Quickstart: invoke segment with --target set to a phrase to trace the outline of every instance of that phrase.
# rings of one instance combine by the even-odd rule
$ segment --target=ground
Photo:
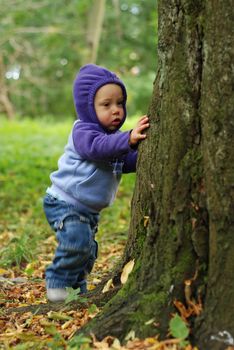
[[[70,292],[69,297],[70,302],[55,306],[47,303],[45,292],[44,273],[46,265],[51,261],[56,244],[54,233],[50,229],[45,219],[42,208],[42,201],[46,188],[49,184],[49,173],[56,168],[58,158],[62,152],[73,121],[69,119],[65,121],[55,121],[51,119],[44,119],[32,120],[26,119],[10,122],[0,118],[1,149],[0,166],[0,303],[0,348],[5,350],[12,349],[20,350],[37,349],[79,349],[83,350],[94,349],[136,349],[166,350],[193,349],[190,345],[181,344],[179,337],[168,334],[168,339],[159,341],[157,337],[138,339],[133,331],[129,333],[124,345],[110,336],[101,341],[97,341],[93,336],[87,337],[75,335],[77,331],[100,311],[103,305],[97,297],[80,298],[74,292]],[[121,256],[127,238],[127,234],[130,217],[130,205],[135,179],[135,174],[125,175],[119,189],[115,204],[103,212],[97,238],[99,245],[99,256],[89,280],[89,290],[98,290],[104,302],[113,291],[108,275],[114,267]],[[174,328],[175,333],[179,330],[181,323]],[[102,292],[104,285],[106,293]],[[127,128],[132,127],[130,122]],[[107,283],[102,284],[105,278]]]
[[[182,349],[191,350],[192,346],[180,347],[178,339],[171,339],[160,341],[155,337],[144,339],[140,339],[136,338],[134,332],[130,333],[125,345],[121,345],[118,339],[116,339],[110,336],[98,342],[93,335],[89,338],[81,336],[74,337],[75,333],[88,321],[101,311],[101,307],[97,307],[95,304],[87,305],[87,299],[83,298],[84,306],[79,306],[79,308],[73,308],[71,304],[76,298],[76,295],[71,296],[71,303],[63,304],[58,310],[54,311],[53,307],[50,303],[52,310],[44,309],[40,310],[40,306],[47,305],[46,294],[45,296],[44,270],[49,252],[45,250],[43,255],[39,256],[37,266],[33,266],[30,263],[26,265],[24,271],[33,270],[33,275],[29,278],[27,273],[22,273],[22,269],[16,267],[6,270],[0,268],[0,283],[1,287],[0,302],[2,309],[0,316],[0,349],[104,349],[128,349],[173,350]],[[108,242],[107,244],[103,241],[102,248],[94,270],[89,279],[89,288],[90,290],[100,283],[102,279],[114,266],[116,262],[121,256],[124,244],[124,239],[119,239],[117,244]],[[48,250],[56,244],[52,235],[47,240],[45,246]],[[28,311],[27,307],[35,306],[32,311]]]

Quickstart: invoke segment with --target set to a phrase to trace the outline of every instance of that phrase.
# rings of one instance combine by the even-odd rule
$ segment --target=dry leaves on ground
[[[100,311],[96,308],[82,308],[78,310],[66,310],[66,307],[58,312],[50,311],[45,314],[40,314],[39,305],[48,303],[45,296],[45,285],[43,277],[45,265],[47,264],[48,255],[39,256],[37,262],[33,262],[25,266],[24,270],[16,267],[9,270],[0,269],[0,304],[1,308],[0,319],[0,349],[13,349],[20,344],[29,344],[29,348],[40,349],[51,349],[57,347],[63,349],[69,349],[69,341],[74,338],[76,332]],[[110,336],[98,341],[93,335],[79,346],[79,349],[122,350],[128,349],[141,350],[177,350],[181,349],[178,339],[171,339],[160,341],[157,336],[144,339],[138,339],[132,331],[124,345],[116,338]],[[89,284],[91,289],[100,282],[104,273],[112,268],[114,264],[112,257],[115,255],[115,259],[121,256],[122,250],[122,246],[115,246],[103,247],[103,251],[95,266],[93,273],[91,274]],[[11,308],[18,308],[30,305],[38,305],[38,310],[34,312],[18,312],[6,313]],[[134,261],[130,261],[123,269],[123,281],[127,280],[128,276],[131,272],[134,265]],[[182,349],[191,350],[197,350],[189,345]],[[29,279],[27,274],[31,270],[33,278]]]

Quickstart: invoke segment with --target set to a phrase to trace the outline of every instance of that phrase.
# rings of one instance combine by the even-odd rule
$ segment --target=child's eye
[[[105,107],[108,107],[109,105],[109,103],[107,102],[105,103],[103,103],[104,108]]]
[[[119,101],[118,104],[119,106],[123,106],[124,102],[123,101]]]

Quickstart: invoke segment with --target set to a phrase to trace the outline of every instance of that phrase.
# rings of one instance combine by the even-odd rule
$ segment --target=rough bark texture
[[[233,151],[234,115],[234,100],[233,95],[234,79],[233,75],[234,61],[234,9],[232,1],[207,1],[204,17],[204,33],[203,50],[204,54],[201,93],[202,148],[207,198],[207,207],[209,214],[209,264],[207,290],[206,294],[204,312],[202,316],[202,324],[198,323],[197,339],[201,339],[205,349],[211,337],[222,340],[228,344],[234,336],[234,286],[233,282],[234,276],[234,231],[233,227],[234,211],[233,199],[234,195],[234,162]]]
[[[134,330],[138,336],[152,335],[158,332],[164,337],[167,333],[171,313],[176,311],[173,302],[176,298],[185,304],[188,297],[203,301],[203,311],[200,317],[191,318],[191,339],[198,345],[200,350],[222,350],[231,344],[234,333],[233,303],[234,297],[233,278],[234,274],[233,213],[233,147],[231,143],[233,132],[233,18],[234,8],[229,0],[216,1],[168,0],[161,0],[158,5],[159,15],[159,41],[158,45],[159,65],[149,112],[151,124],[147,140],[140,146],[137,181],[132,204],[132,216],[128,240],[122,261],[123,265],[131,259],[135,258],[135,267],[127,283],[106,306],[103,312],[86,328],[100,338],[110,334],[123,339],[130,330]],[[146,322],[152,318],[159,324],[158,328]],[[185,280],[190,280],[189,291],[185,285]]]

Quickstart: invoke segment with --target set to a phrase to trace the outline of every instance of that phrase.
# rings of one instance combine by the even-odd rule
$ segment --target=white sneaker
[[[47,297],[49,301],[54,302],[65,301],[66,297],[67,299],[68,294],[67,290],[64,288],[48,288],[47,291]]]

